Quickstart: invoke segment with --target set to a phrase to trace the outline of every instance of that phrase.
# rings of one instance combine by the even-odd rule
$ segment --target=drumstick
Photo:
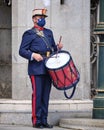
[[[62,36],[60,36],[59,41],[58,45],[59,44],[61,43]],[[59,47],[57,50],[56,59],[57,57],[57,53],[58,55]]]
[[[59,43],[60,44],[62,37],[63,36],[60,36]]]
[[[62,36],[60,36],[58,46],[61,42]],[[58,50],[57,51],[59,51],[59,47]],[[57,52],[57,53],[58,53],[59,52]]]

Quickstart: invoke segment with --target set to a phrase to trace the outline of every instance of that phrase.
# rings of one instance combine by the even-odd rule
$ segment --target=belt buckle
[[[49,57],[50,55],[50,51],[47,51],[46,53],[46,57]]]

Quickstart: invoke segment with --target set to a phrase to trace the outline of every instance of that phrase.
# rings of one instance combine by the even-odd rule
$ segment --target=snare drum
[[[50,75],[52,79],[53,83],[53,84],[57,89],[61,90],[65,90],[69,89],[73,87],[73,91],[75,91],[76,85],[79,81],[80,75],[79,77],[79,73],[76,67],[75,66],[71,56],[69,52],[65,51],[59,51],[58,53],[54,54],[52,54],[47,60],[46,58],[45,64],[46,68],[47,68]],[[67,95],[65,96],[68,98],[70,98]],[[74,94],[74,92],[71,93]],[[73,96],[72,94],[71,97]]]

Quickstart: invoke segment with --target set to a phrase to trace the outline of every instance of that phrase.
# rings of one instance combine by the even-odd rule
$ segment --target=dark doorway
[[[12,57],[11,59],[12,55],[12,51],[11,47],[12,49],[11,38],[11,5],[8,5],[5,0],[0,0],[0,98],[11,98],[12,96],[12,86],[11,88],[12,84],[11,85],[12,81]]]

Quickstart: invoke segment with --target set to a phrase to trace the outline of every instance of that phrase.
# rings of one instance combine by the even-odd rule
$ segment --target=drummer
[[[56,45],[54,39],[53,34],[51,30],[44,27],[46,23],[46,19],[47,15],[46,14],[47,10],[45,9],[34,9],[32,13],[32,19],[34,26],[30,29],[24,32],[21,43],[19,51],[20,56],[27,59],[28,61],[28,74],[31,80],[32,88],[32,119],[33,127],[38,128],[52,128],[53,126],[49,124],[48,124],[47,120],[48,114],[48,109],[49,99],[51,87],[51,79],[49,76],[45,66],[45,59],[51,55],[49,54],[51,54],[58,50],[56,49],[60,49],[63,47],[62,43]]]

